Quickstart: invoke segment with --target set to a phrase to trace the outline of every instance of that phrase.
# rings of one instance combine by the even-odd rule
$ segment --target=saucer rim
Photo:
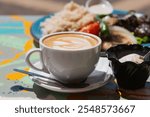
[[[111,74],[108,73],[109,70],[108,69],[111,69],[109,65],[107,65],[107,70],[106,74],[104,79],[105,79],[104,81],[100,81],[89,85],[89,86],[82,88],[72,88],[64,87],[54,86],[48,85],[39,81],[37,82],[36,82],[32,80],[33,82],[37,85],[46,89],[57,92],[64,93],[80,93],[89,91],[100,88],[101,87],[105,85],[110,82],[110,81],[114,79],[114,78],[113,74],[109,73]],[[34,78],[32,77],[36,78],[36,76],[28,76],[32,79]],[[40,64],[38,60],[35,64]],[[34,69],[30,68],[29,71],[31,71]],[[41,83],[38,83],[39,82]]]
[[[95,83],[95,86],[91,85],[88,86],[83,88],[66,88],[68,87],[63,88],[54,86],[47,85],[41,82],[40,84],[36,82],[33,81],[35,84],[43,88],[48,89],[48,90],[57,92],[62,93],[79,93],[91,91],[99,88],[105,85],[111,81],[112,79],[113,81],[113,77],[111,74],[108,79],[102,82],[99,82]],[[107,77],[107,73],[106,76],[104,77]],[[31,75],[30,77],[32,77]]]

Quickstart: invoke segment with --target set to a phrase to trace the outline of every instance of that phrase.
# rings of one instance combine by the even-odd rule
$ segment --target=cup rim
[[[41,38],[39,44],[40,42],[40,48],[41,46],[41,45],[46,48],[49,49],[61,51],[71,51],[69,52],[74,51],[78,51],[89,50],[97,47],[101,45],[102,41],[101,38],[95,35],[83,32],[55,32],[57,33],[52,33],[44,36],[42,37]],[[92,37],[98,41],[98,43],[96,45],[89,48],[81,49],[71,49],[73,50],[67,49],[58,49],[49,47],[44,44],[43,41],[45,38],[56,35],[60,35],[58,34],[76,34],[88,36]]]

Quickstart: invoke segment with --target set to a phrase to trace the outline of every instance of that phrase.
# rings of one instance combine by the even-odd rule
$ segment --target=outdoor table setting
[[[26,70],[29,70],[29,66],[25,63],[25,55],[31,48],[35,48],[34,44],[33,43],[33,38],[30,33],[30,28],[33,22],[43,16],[1,16],[0,19],[1,23],[0,24],[0,41],[1,47],[0,45],[1,55],[1,60],[0,67],[1,71],[0,94],[0,98],[5,99],[119,99],[120,96],[117,94],[116,89],[117,85],[112,82],[102,88],[98,89],[96,90],[98,91],[93,91],[86,93],[79,93],[75,94],[67,93],[61,93],[48,90],[41,87],[35,84],[34,83],[28,75],[20,73],[13,71],[14,68],[18,68]],[[33,61],[37,61],[37,57],[33,57],[32,59]]]
[[[21,99],[25,100],[27,99],[60,100],[109,100],[132,99],[150,99],[150,85],[149,81],[150,67],[150,58],[149,60],[150,52],[150,32],[146,31],[148,27],[150,30],[150,20],[143,14],[132,11],[128,12],[128,11],[117,10],[112,8],[111,4],[104,0],[106,2],[107,10],[101,12],[95,10],[89,5],[92,0],[88,0],[85,6],[87,9],[89,6],[89,14],[84,7],[72,2],[67,4],[62,11],[55,14],[49,14],[45,16],[37,15],[6,15],[0,16],[0,91],[0,99]],[[68,36],[73,36],[72,40],[76,37],[96,40],[95,45],[89,48],[78,49],[74,50],[69,50],[70,48],[74,49],[72,45],[68,50],[60,50],[61,46],[57,45],[53,48],[47,44],[51,37],[53,37],[52,39],[58,38],[58,35],[65,39]],[[83,16],[77,20],[72,19],[75,17],[69,17],[70,11],[68,10],[72,10],[71,13],[82,11],[85,16]],[[85,77],[76,78],[84,73],[85,71]],[[139,33],[142,29],[147,33]],[[67,22],[77,22],[72,25]],[[62,22],[62,16],[66,20]],[[112,15],[99,15],[101,14],[110,14]],[[81,46],[75,45],[75,48]],[[139,25],[139,27],[135,27],[135,25]],[[94,15],[99,12],[100,14]],[[77,8],[77,11],[73,10]],[[78,27],[82,25],[84,27]],[[134,22],[130,22],[134,20]]]

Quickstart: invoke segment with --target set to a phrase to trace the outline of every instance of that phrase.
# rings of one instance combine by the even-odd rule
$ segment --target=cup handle
[[[42,56],[41,57],[42,54],[40,49],[33,49],[29,51],[26,55],[25,60],[28,65],[33,69],[40,71],[44,71],[45,69]],[[40,61],[42,65],[42,68],[41,69],[32,64],[32,62],[30,60],[31,55],[36,52],[37,52],[38,52],[40,56]]]

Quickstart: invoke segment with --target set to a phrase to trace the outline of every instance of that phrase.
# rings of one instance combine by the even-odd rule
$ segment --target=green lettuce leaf
[[[142,37],[144,38],[140,37],[136,37],[137,43],[140,44],[146,43],[150,42],[150,37],[146,36]]]

